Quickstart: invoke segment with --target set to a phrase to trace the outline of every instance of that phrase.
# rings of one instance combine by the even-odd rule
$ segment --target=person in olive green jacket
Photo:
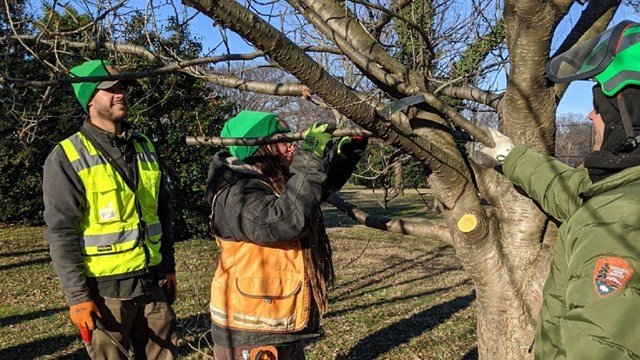
[[[557,82],[595,77],[598,83],[593,89],[594,109],[589,115],[595,131],[595,144],[592,152],[585,157],[584,167],[572,168],[551,157],[521,146],[514,146],[510,139],[492,129],[488,130],[497,146],[480,150],[501,163],[504,175],[527,192],[550,215],[562,222],[549,275],[543,291],[543,300],[535,335],[535,359],[640,359],[640,343],[636,327],[640,320],[640,168],[640,71],[640,62],[636,61],[640,48],[640,24],[624,22],[578,47],[552,59],[547,69],[550,80]]]

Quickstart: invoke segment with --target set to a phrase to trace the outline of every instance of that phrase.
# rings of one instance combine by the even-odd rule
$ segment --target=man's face
[[[588,119],[592,121],[592,125],[594,130],[594,142],[593,151],[599,151],[602,145],[604,136],[605,125],[601,115],[595,108],[588,115]]]
[[[122,121],[126,118],[128,107],[127,98],[120,83],[117,83],[107,89],[98,89],[91,100],[88,104],[88,107],[92,120],[100,120],[115,123]]]

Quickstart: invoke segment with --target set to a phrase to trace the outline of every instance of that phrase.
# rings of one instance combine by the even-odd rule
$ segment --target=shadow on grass
[[[454,314],[470,306],[475,298],[475,294],[471,294],[463,297],[458,297],[450,301],[432,307],[419,313],[412,317],[398,322],[392,325],[373,333],[361,340],[346,354],[337,356],[335,360],[362,359],[374,359],[386,353],[390,350],[410,341],[413,338],[442,324]],[[469,360],[475,359],[471,351],[464,358]]]
[[[426,211],[422,208],[409,205],[398,205],[385,209],[378,207],[357,207],[361,210],[372,216],[382,216],[390,218],[410,218],[414,217],[422,219],[421,221],[437,220],[442,218],[441,214]],[[334,208],[323,208],[324,223],[327,228],[340,227],[348,228],[360,224],[340,211]]]
[[[427,281],[432,278],[436,277],[440,275],[446,274],[452,271],[458,271],[463,269],[460,265],[460,267],[449,267],[435,271],[429,274],[423,276],[411,278],[404,281],[394,283],[380,286],[372,286],[370,289],[362,291],[356,291],[348,292],[340,296],[335,297],[330,299],[330,303],[347,300],[351,298],[358,298],[370,294],[374,294],[378,292],[382,291],[386,289],[392,289],[395,287],[408,284],[415,283],[419,285],[421,281]],[[462,283],[463,285],[466,281]],[[370,284],[374,285],[375,283]]]
[[[202,312],[204,313],[197,314],[187,317],[182,317],[178,319],[177,335],[180,340],[177,350],[179,358],[189,355],[204,353],[208,355],[212,355],[213,349],[213,341],[211,335],[211,325],[208,312]]]
[[[42,339],[27,343],[0,349],[0,360],[13,359],[17,360],[51,358],[58,359],[69,359],[74,360],[85,359],[89,359],[86,350],[82,347],[77,350],[70,353],[63,351],[78,344],[79,340],[79,335],[60,335]],[[178,356],[184,356],[199,353],[193,348],[200,349],[205,353],[208,347],[212,353],[213,342],[211,339],[210,324],[205,320],[208,316],[207,312],[185,318],[178,319],[178,336],[184,340],[178,345]],[[6,326],[24,321],[47,316],[52,315],[57,312],[66,311],[66,307],[35,312],[19,316],[13,316],[0,319],[0,326]],[[196,333],[200,335],[196,338],[185,339],[190,333]]]
[[[456,288],[460,286],[469,285],[471,284],[471,281],[467,279],[454,285],[432,289],[424,292],[418,293],[412,293],[405,296],[389,298],[366,304],[354,306],[349,308],[342,309],[337,311],[331,311],[324,315],[324,318],[329,318],[342,316],[350,312],[361,310],[369,308],[374,308],[382,305],[420,297],[431,295],[436,293],[445,292]]]
[[[75,343],[79,341],[79,336],[61,335],[46,338],[27,343],[0,349],[0,359],[14,359],[18,360],[42,358],[72,359],[74,360],[89,359],[85,349],[81,348],[72,353],[66,353],[62,355],[64,349],[71,347]]]
[[[47,264],[51,261],[49,257],[45,257],[45,258],[36,259],[27,261],[20,262],[18,263],[8,264],[0,266],[0,271],[12,269],[20,267],[36,265],[40,265]]]
[[[0,258],[5,257],[15,257],[29,255],[37,254],[39,253],[48,254],[48,248],[42,248],[38,249],[35,249],[27,251],[21,251],[4,253],[0,253]]]
[[[21,315],[16,315],[0,318],[0,327],[3,327],[18,324],[22,322],[50,316],[60,312],[67,311],[67,307],[58,307],[60,308],[49,309],[38,311],[33,312]],[[0,359],[4,359],[1,356]]]
[[[325,226],[327,228],[342,227],[347,228],[352,227],[359,224],[355,220],[351,218],[342,212],[333,207],[329,208],[323,208],[322,212]]]
[[[420,255],[412,259],[407,259],[399,258],[399,260],[395,262],[390,262],[394,259],[389,256],[389,265],[385,267],[346,282],[338,284],[334,288],[334,290],[345,289],[354,284],[358,284],[357,288],[348,289],[349,294],[355,291],[381,282],[386,279],[397,276],[397,274],[417,266],[422,263],[426,263],[435,258],[443,255],[443,253],[452,249],[451,245],[443,245],[432,251]],[[343,294],[335,297],[338,299],[343,298]],[[343,267],[340,271],[344,271]],[[359,283],[362,281],[366,281],[363,283]],[[381,274],[388,273],[385,275]]]

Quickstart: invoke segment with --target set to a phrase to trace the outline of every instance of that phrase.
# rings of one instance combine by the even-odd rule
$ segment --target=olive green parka
[[[535,358],[543,360],[560,359],[572,360],[607,359],[640,359],[640,281],[638,277],[640,269],[640,166],[632,167],[594,183],[590,179],[586,169],[569,167],[553,158],[523,147],[515,147],[502,164],[504,175],[519,186],[551,216],[562,222],[549,275],[543,290],[543,301],[535,334]]]

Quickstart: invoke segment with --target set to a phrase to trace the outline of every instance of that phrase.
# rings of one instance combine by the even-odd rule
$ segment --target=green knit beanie
[[[264,112],[248,111],[244,110],[226,122],[221,132],[221,138],[256,138],[271,135],[275,133],[287,133],[292,130],[282,127],[279,122],[276,115]],[[260,145],[244,146],[232,145],[234,146],[226,146],[232,156],[242,160],[254,154]]]
[[[86,77],[105,76],[117,73],[117,69],[114,68],[111,62],[104,60],[92,60],[83,63],[70,69],[70,77]],[[116,84],[119,81],[115,80],[115,81],[91,82],[72,83],[72,86],[77,99],[85,111],[88,113],[87,106],[97,89],[106,89]],[[111,73],[107,67],[111,67]]]

